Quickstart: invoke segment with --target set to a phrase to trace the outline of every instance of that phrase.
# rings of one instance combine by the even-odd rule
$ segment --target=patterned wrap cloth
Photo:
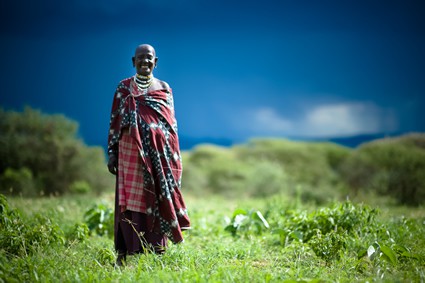
[[[145,189],[144,178],[143,161],[139,153],[139,149],[137,145],[134,141],[127,128],[122,131],[121,138],[119,142],[118,153],[118,176],[117,180],[118,184],[118,196],[119,206],[131,211],[146,213]],[[153,194],[156,192],[148,192]]]
[[[174,244],[183,241],[181,230],[190,229],[190,222],[184,201],[180,191],[181,186],[182,164],[177,131],[177,124],[175,119],[173,98],[171,89],[154,90],[144,95],[139,91],[136,84],[133,80],[134,76],[121,81],[116,90],[112,106],[108,142],[108,152],[115,152],[119,158],[118,172],[118,180],[119,204],[128,210],[146,213],[147,228],[151,231],[167,235]],[[135,157],[134,153],[139,153]]]

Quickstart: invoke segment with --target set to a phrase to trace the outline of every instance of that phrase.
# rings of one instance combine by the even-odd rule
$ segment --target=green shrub
[[[31,171],[26,167],[24,167],[19,169],[7,168],[0,177],[0,192],[6,194],[13,194],[29,196],[33,196],[37,194],[37,192],[35,189],[35,185],[33,175]]]
[[[90,231],[90,232],[101,236],[106,235],[112,238],[114,229],[114,214],[112,209],[107,204],[102,202],[103,203],[96,204],[86,211],[84,215],[84,220]]]
[[[101,265],[113,265],[115,261],[116,257],[115,253],[110,249],[106,248],[97,248],[97,252],[96,257],[98,261]]]
[[[247,236],[252,235],[261,235],[264,230],[269,229],[269,224],[260,211],[254,210],[247,211],[243,209],[236,209],[234,212],[232,217],[229,223],[226,227],[225,230],[229,232],[234,236],[238,236],[243,235]]]
[[[74,181],[70,186],[69,190],[71,193],[80,194],[85,194],[91,192],[92,189],[88,183],[89,182],[83,181]]]
[[[278,233],[280,236],[282,246],[295,239],[302,242],[307,242],[320,231],[321,236],[334,231],[341,231],[341,233],[354,233],[361,234],[369,231],[373,225],[377,211],[366,206],[359,206],[347,201],[341,204],[321,208],[309,214],[305,211],[300,213],[292,210],[287,210],[282,213],[278,225]]]
[[[284,170],[286,175],[290,176],[293,182],[301,184],[305,184],[317,187],[324,185],[339,183],[339,179],[335,169],[349,153],[349,149],[330,143],[320,143],[292,141],[281,139],[253,139],[248,144],[235,147],[235,151],[238,157],[242,160],[267,160],[281,165]]]
[[[424,203],[425,199],[425,149],[422,144],[425,144],[425,134],[413,134],[395,138],[388,138],[367,143],[358,148],[345,162],[341,167],[341,172],[344,179],[349,185],[355,193],[361,190],[372,190],[380,194],[393,196],[400,204],[417,205]]]
[[[263,139],[261,140],[254,140],[247,144],[228,148],[210,145],[200,145],[191,151],[184,154],[184,167],[182,184],[183,188],[200,196],[206,192],[217,193],[230,197],[239,197],[243,196],[264,197],[276,194],[283,193],[294,196],[298,194],[297,188],[302,188],[303,199],[318,203],[322,203],[341,195],[341,183],[336,169],[350,151],[348,149],[329,143],[318,144],[293,142],[282,140]],[[333,190],[321,191],[316,188],[327,188],[332,186]]]
[[[264,160],[249,160],[251,161],[246,161],[249,166],[245,187],[251,197],[265,197],[280,193],[284,191],[290,191],[293,185],[291,182],[289,177],[284,169],[281,165],[275,162]]]
[[[204,196],[209,193],[213,193],[209,186],[207,172],[202,168],[188,161],[188,158],[184,158],[183,164],[182,185],[182,190],[187,191],[196,196]]]
[[[64,194],[75,181],[86,181],[95,192],[99,192],[105,189],[113,180],[106,168],[105,154],[101,147],[87,147],[77,136],[78,124],[62,115],[47,115],[30,108],[25,108],[24,112],[5,111],[0,108],[0,176],[11,179],[14,187],[13,193],[31,196],[42,194],[49,195]],[[23,178],[21,182],[16,174],[21,174]],[[15,173],[11,178],[8,169]],[[21,170],[29,170],[30,174],[26,171]]]
[[[209,145],[197,146],[191,153],[190,157],[185,160],[183,177],[186,173],[186,169],[188,176],[183,178],[182,185],[184,186],[186,181],[192,188],[202,188],[202,190],[229,196],[235,197],[243,195],[249,195],[249,191],[247,189],[247,180],[249,176],[251,168],[249,164],[240,161],[236,159],[234,154],[230,149]],[[186,177],[191,177],[192,181],[187,181]],[[193,184],[197,179],[198,185]],[[185,164],[190,164],[187,167]]]
[[[73,228],[70,234],[69,234],[67,238],[72,241],[74,240],[79,242],[83,241],[87,239],[89,235],[89,229],[86,223],[76,223]]]
[[[323,235],[321,230],[316,230],[317,233],[310,238],[309,244],[317,256],[318,256],[328,261],[335,259],[340,259],[341,253],[346,247],[347,238],[346,234],[342,234],[334,231],[331,231]]]

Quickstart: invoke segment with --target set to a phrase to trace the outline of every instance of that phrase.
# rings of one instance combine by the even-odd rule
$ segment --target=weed
[[[85,222],[91,232],[101,236],[106,235],[112,238],[113,234],[113,225],[114,217],[113,210],[106,203],[102,202],[103,203],[94,204],[90,209],[85,212],[84,217]]]

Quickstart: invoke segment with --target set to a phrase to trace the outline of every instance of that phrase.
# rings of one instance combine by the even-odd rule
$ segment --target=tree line
[[[415,205],[423,205],[425,198],[425,133],[413,133],[397,137],[378,139],[361,145],[354,149],[327,142],[304,142],[281,139],[254,139],[246,143],[229,147],[221,147],[213,145],[200,145],[189,151],[183,152],[183,170],[182,189],[194,195],[221,194],[230,197],[264,197],[276,194],[285,194],[300,198],[303,201],[312,201],[320,204],[336,198],[372,193],[378,196],[387,196],[402,204]],[[106,190],[113,191],[114,179],[107,171],[104,149],[98,146],[87,146],[78,136],[78,124],[62,115],[48,115],[28,107],[21,112],[0,110],[0,193],[27,196],[60,195],[67,193],[100,193]]]

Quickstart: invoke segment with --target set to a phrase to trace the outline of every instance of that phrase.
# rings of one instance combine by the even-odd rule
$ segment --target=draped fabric
[[[146,214],[128,210],[121,212],[118,203],[118,197],[115,201],[114,231],[115,236],[114,238],[115,248],[119,254],[126,254],[131,255],[142,252],[152,251],[160,254],[164,252],[167,245],[167,237],[163,234],[151,231],[147,228]],[[118,196],[118,183],[117,181],[116,193]]]
[[[146,213],[146,207],[145,194],[147,189],[144,189],[144,177],[142,164],[142,160],[139,154],[139,150],[137,145],[129,134],[128,129],[124,129],[119,143],[118,152],[119,156],[118,157],[118,196],[120,211],[122,206],[124,209],[137,212]]]
[[[163,89],[151,91],[144,95],[140,92],[133,80],[133,76],[120,82],[115,93],[111,112],[110,129],[108,139],[108,151],[117,153],[120,158],[119,147],[124,131],[128,131],[129,136],[137,147],[138,156],[143,184],[143,194],[130,194],[123,200],[119,203],[125,205],[128,210],[133,209],[146,214],[147,230],[167,235],[173,243],[177,243],[183,241],[181,230],[190,228],[190,222],[184,201],[180,191],[181,185],[182,163],[177,132],[177,125],[174,114],[173,98],[171,89]],[[128,203],[139,200],[136,199],[142,195],[145,208],[131,207]],[[118,185],[122,181],[118,171]]]

